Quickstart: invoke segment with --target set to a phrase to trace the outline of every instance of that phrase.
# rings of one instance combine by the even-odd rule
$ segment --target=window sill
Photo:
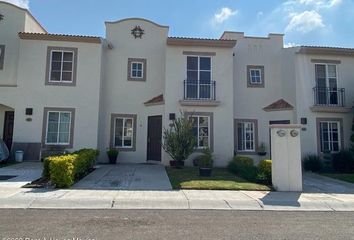
[[[125,147],[112,147],[115,149],[119,151],[120,152],[132,152],[136,151],[135,147],[123,148]]]
[[[352,108],[348,107],[334,106],[313,106],[309,109],[313,112],[318,112],[335,113],[347,113],[352,112]]]
[[[248,151],[250,152],[246,151],[236,151],[236,154],[243,155],[258,155],[258,152],[254,151]]]
[[[192,100],[186,99],[184,100],[180,100],[179,102],[181,106],[200,106],[211,107],[215,107],[220,105],[220,101],[212,100]]]

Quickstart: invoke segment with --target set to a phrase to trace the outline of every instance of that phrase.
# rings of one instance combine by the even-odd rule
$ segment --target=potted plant
[[[259,156],[265,156],[267,154],[266,149],[265,143],[262,142],[258,147],[257,151]]]
[[[163,145],[163,149],[172,157],[173,161],[170,161],[170,165],[177,168],[180,168],[184,166],[184,160],[187,159],[194,150],[195,142],[195,137],[192,130],[192,123],[185,114],[181,112],[182,117],[176,118],[171,125],[169,129],[164,129],[163,135],[164,141]]]
[[[116,164],[118,155],[119,153],[120,152],[116,149],[110,148],[112,149],[110,149],[107,151],[107,155],[109,159],[109,163],[112,164]]]
[[[203,150],[203,154],[199,159],[199,175],[205,177],[210,177],[212,172],[213,160],[211,149],[207,148]]]

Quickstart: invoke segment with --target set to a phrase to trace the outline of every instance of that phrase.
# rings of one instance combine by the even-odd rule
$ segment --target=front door
[[[9,150],[11,149],[13,138],[14,117],[14,112],[12,111],[6,111],[5,114],[4,124],[3,135],[3,140],[7,146]]]
[[[269,125],[282,124],[290,124],[290,120],[272,120],[274,121],[269,121]],[[271,157],[271,140],[272,142],[271,137],[271,131],[269,128],[269,149],[270,159]]]
[[[160,161],[161,161],[161,151],[162,131],[162,116],[152,116],[148,117],[148,126],[147,147],[147,160]]]

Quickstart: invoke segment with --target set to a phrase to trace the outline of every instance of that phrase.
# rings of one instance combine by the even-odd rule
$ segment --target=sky
[[[82,35],[105,36],[104,22],[117,20],[130,17],[139,17],[148,19],[162,25],[170,25],[169,36],[219,38],[224,31],[233,31],[244,32],[248,36],[266,36],[270,33],[285,33],[284,40],[285,46],[312,45],[347,47],[354,47],[354,0],[227,0],[100,0],[5,0],[28,9],[50,33],[78,34]]]

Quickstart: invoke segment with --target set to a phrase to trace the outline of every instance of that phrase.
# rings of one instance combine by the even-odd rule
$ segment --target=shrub
[[[314,154],[310,154],[304,157],[303,164],[304,168],[306,171],[319,172],[322,168],[322,162],[319,156],[318,156]]]
[[[91,149],[82,149],[71,154],[56,156],[49,157],[44,160],[43,177],[49,177],[52,182],[59,188],[65,188],[69,187],[77,180],[88,174],[89,170],[94,166],[95,160],[99,153],[97,150]]]
[[[235,156],[231,162],[229,163],[228,168],[230,172],[237,174],[243,178],[250,181],[255,181],[256,179],[257,173],[257,169],[253,164],[253,159],[249,157],[243,156]]]
[[[267,184],[271,184],[272,182],[272,161],[270,160],[263,160],[259,162],[258,167],[257,181]]]
[[[354,171],[354,160],[353,153],[349,150],[341,150],[341,151],[337,153],[332,155],[332,165],[335,171],[342,173],[353,173]]]
[[[55,187],[63,188],[67,188],[71,186],[74,182],[74,164],[75,158],[79,155],[73,154],[69,154],[71,155],[66,155],[51,157],[47,159],[49,159],[50,177],[51,181],[57,186]]]
[[[193,158],[193,166],[195,167],[199,167],[200,165],[201,160],[202,162],[203,155],[197,155],[197,156]]]
[[[193,124],[191,120],[182,112],[181,113],[182,117],[180,117],[174,120],[169,129],[164,128],[163,135],[164,142],[163,144],[163,148],[172,158],[174,160],[179,164],[189,157],[194,151],[195,144],[196,140],[193,131]]]
[[[207,148],[203,150],[203,156],[202,154],[199,160],[199,167],[210,168],[212,167],[213,163],[213,158],[211,150],[208,148]]]

